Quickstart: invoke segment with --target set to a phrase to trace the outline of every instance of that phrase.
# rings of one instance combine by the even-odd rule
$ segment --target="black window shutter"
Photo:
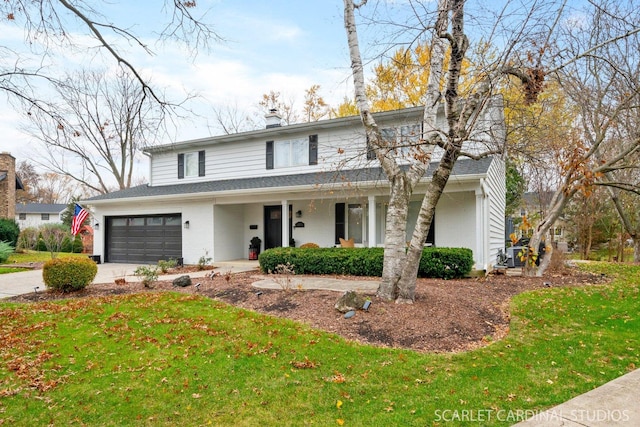
[[[369,137],[367,134],[366,138],[367,154],[367,160],[372,160],[376,159],[376,155],[375,152],[371,146]]]
[[[184,154],[178,154],[178,179],[183,179],[184,177]]]
[[[335,203],[335,245],[340,243],[339,239],[341,238],[346,239],[345,232],[345,203]]]
[[[198,162],[199,169],[198,176],[203,177],[201,176],[205,176],[205,151],[203,150],[198,152],[198,158],[199,164]]]
[[[274,141],[267,141],[266,144],[266,169],[273,169],[274,167]]]
[[[310,135],[309,138],[309,165],[317,165],[318,163],[318,136],[317,134],[315,135]]]

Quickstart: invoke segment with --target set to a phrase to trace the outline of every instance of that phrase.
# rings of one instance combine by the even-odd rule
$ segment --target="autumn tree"
[[[554,54],[550,41],[556,34],[565,10],[563,2],[534,3],[525,13],[508,7],[484,22],[494,22],[488,28],[480,25],[473,30],[481,41],[473,47],[465,31],[465,21],[468,17],[464,0],[440,0],[436,3],[409,2],[405,9],[415,13],[415,20],[404,19],[395,35],[410,40],[428,39],[430,55],[428,76],[424,98],[420,104],[424,105],[423,130],[419,144],[413,147],[411,155],[399,158],[391,154],[395,151],[382,136],[379,128],[372,115],[371,103],[368,97],[356,21],[356,10],[362,11],[368,2],[363,1],[344,0],[346,29],[355,89],[355,99],[369,143],[389,181],[390,189],[385,238],[383,275],[378,291],[381,297],[399,302],[412,302],[415,297],[415,288],[418,265],[435,208],[458,158],[464,156],[475,159],[500,151],[502,147],[487,147],[486,152],[465,153],[463,143],[476,131],[479,114],[495,93],[498,83],[507,76],[516,76],[530,103],[535,102],[542,89],[549,61]],[[443,153],[436,169],[426,183],[427,187],[408,249],[405,240],[407,222],[408,202],[417,184],[422,181],[435,147],[441,148]],[[473,68],[466,79],[472,83],[467,86],[462,84],[465,60],[473,55]],[[503,46],[502,50],[491,55],[485,55],[487,44]],[[443,105],[445,116],[445,126],[436,121],[438,111]],[[483,16],[474,16],[475,22],[483,22]],[[426,10],[429,5],[437,6],[435,10]],[[446,54],[450,60],[445,68]],[[499,35],[504,36],[501,40],[494,39]],[[485,27],[490,30],[483,34]]]
[[[56,94],[46,102],[48,111],[55,111],[55,117],[39,109],[34,110],[28,115],[30,124],[27,130],[41,145],[45,153],[40,162],[49,170],[72,179],[97,193],[106,193],[115,189],[130,188],[143,148],[154,145],[161,127],[163,113],[159,105],[148,98],[134,76],[128,72],[119,70],[114,77],[107,77],[106,73],[83,71],[72,75],[55,85]]]
[[[25,189],[18,192],[16,197],[17,203],[37,203],[52,204],[67,203],[74,195],[80,194],[84,196],[89,196],[89,191],[76,181],[65,175],[58,174],[53,172],[38,172],[35,165],[31,162],[25,160],[18,163],[16,170],[17,175],[21,178]]]
[[[303,113],[307,122],[317,121],[323,118],[327,118],[331,110],[329,106],[320,94],[320,85],[315,84],[305,91],[305,94],[303,108]]]
[[[560,179],[546,217],[538,224],[531,240],[530,254],[536,255],[536,249],[572,197],[578,193],[589,195],[595,186],[608,187],[613,197],[620,191],[640,194],[640,189],[637,172],[639,167],[640,137],[637,130],[638,107],[640,100],[640,37],[640,18],[636,7],[613,3],[595,3],[588,20],[567,27],[562,37],[565,41],[563,55],[571,59],[556,67],[559,82],[577,110],[577,118],[571,139],[572,143],[558,155],[560,170]],[[527,263],[527,274],[542,274],[547,266],[550,256],[544,257],[538,269]],[[636,229],[629,223],[630,234],[640,258],[640,245]]]

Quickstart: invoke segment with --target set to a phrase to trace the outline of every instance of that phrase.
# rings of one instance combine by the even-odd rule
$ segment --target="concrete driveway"
[[[13,296],[39,291],[45,290],[45,286],[42,278],[42,270],[30,270],[28,271],[5,274],[0,274],[0,299]],[[126,278],[126,282],[133,282],[140,281],[139,277],[134,276],[134,272],[140,264],[134,264],[104,263],[106,264],[98,264],[98,272],[93,283],[110,283],[119,278]],[[233,273],[245,271],[258,270],[258,261],[237,260],[237,261],[219,262],[215,264],[214,270],[224,274],[229,271]],[[188,273],[192,278],[197,277],[201,277],[211,272],[211,270],[204,270],[202,271]],[[183,274],[177,274],[173,275],[161,275],[158,280],[171,280]]]

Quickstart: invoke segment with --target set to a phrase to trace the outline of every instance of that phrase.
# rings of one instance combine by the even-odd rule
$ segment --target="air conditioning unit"
[[[522,250],[526,250],[526,246],[513,246],[507,248],[507,253],[508,257],[507,264],[509,268],[521,267],[525,264],[520,258],[519,254]]]

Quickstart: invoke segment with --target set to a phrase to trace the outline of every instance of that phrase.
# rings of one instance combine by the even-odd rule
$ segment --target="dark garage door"
[[[110,262],[155,264],[160,259],[177,259],[182,257],[182,238],[181,217],[180,213],[170,215],[144,216],[110,217],[106,219],[107,225],[106,234],[107,238],[105,261]]]

